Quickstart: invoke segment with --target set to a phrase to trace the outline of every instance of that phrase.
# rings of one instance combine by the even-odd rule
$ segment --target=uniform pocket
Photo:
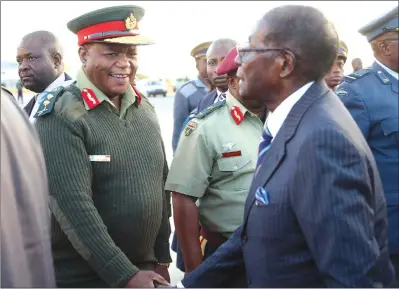
[[[242,156],[238,157],[236,157],[222,158],[217,161],[219,170],[221,172],[235,172],[241,169],[251,162],[251,159],[246,158]]]
[[[381,125],[384,135],[387,136],[392,133],[398,133],[399,129],[399,122],[398,124],[399,118],[388,118],[390,119],[385,119],[381,121]]]

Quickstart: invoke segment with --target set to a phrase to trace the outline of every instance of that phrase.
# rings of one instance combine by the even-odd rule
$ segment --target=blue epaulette
[[[226,101],[227,100],[222,100],[224,101],[217,102],[217,103],[210,106],[205,109],[194,116],[194,118],[202,119],[203,118],[208,115],[212,112],[220,108],[225,105]]]
[[[37,111],[35,115],[34,114],[34,118],[37,118],[50,113],[53,110],[55,102],[58,96],[64,91],[64,87],[60,86],[45,94],[43,99],[40,103]]]
[[[348,82],[352,82],[358,79],[359,79],[365,75],[371,72],[370,71],[369,69],[361,69],[361,70],[354,72],[344,77],[344,81]]]

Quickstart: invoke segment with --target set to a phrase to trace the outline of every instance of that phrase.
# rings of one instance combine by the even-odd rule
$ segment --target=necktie
[[[225,100],[226,96],[226,94],[225,93],[221,93],[218,98],[218,101],[222,101]]]
[[[259,152],[257,164],[257,168],[261,163],[266,153],[270,148],[271,144],[271,142],[273,138],[270,132],[266,126],[262,134],[261,141],[259,145],[259,149],[258,150]]]

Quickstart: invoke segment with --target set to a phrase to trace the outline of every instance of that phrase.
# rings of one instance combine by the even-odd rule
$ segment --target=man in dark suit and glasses
[[[238,48],[237,62],[239,66],[237,74],[240,78],[240,94],[260,95],[270,111],[259,147],[258,167],[254,176],[246,203],[243,224],[226,243],[181,282],[177,287],[222,287],[229,278],[246,271],[248,287],[396,287],[395,274],[389,259],[387,236],[387,215],[381,182],[373,155],[355,122],[339,99],[327,86],[323,79],[335,60],[339,41],[335,28],[320,11],[311,7],[294,5],[278,7],[266,13],[258,23],[246,46]]]
[[[51,32],[45,31],[36,31],[24,36],[17,50],[18,73],[21,81],[24,87],[36,93],[37,93],[28,103],[24,108],[32,123],[34,122],[34,116],[38,108],[38,105],[46,93],[51,91],[59,86],[66,86],[72,82],[71,77],[64,72],[63,53],[62,48],[58,40]]]

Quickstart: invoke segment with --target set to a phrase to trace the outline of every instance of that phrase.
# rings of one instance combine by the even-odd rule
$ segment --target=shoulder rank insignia
[[[378,78],[382,81],[382,83],[386,84],[390,84],[390,80],[389,79],[382,71],[378,70],[377,73]]]
[[[231,115],[236,124],[238,125],[244,120],[244,116],[241,110],[238,106],[233,106],[231,109]]]
[[[64,87],[60,86],[49,92],[45,94],[43,99],[40,103],[37,111],[35,115],[34,114],[34,118],[37,118],[50,113],[53,110],[55,102],[57,98],[61,93],[64,89]]]
[[[348,82],[352,82],[362,77],[370,72],[370,70],[368,69],[363,69],[356,72],[350,74],[344,77],[344,81]]]
[[[202,111],[195,115],[195,118],[201,119],[208,115],[212,112],[216,110],[225,105],[226,101],[224,100],[222,101],[221,101],[208,107]]]
[[[86,104],[89,108],[90,109],[92,109],[96,107],[100,104],[100,102],[92,90],[88,88],[84,88],[81,93],[82,96]]]
[[[197,122],[194,120],[190,120],[192,121],[188,122],[187,126],[185,127],[184,132],[185,136],[188,136],[192,134],[193,132],[197,127]]]
[[[349,91],[348,90],[344,88],[339,88],[339,86],[335,92],[337,96],[343,97],[349,95]]]

